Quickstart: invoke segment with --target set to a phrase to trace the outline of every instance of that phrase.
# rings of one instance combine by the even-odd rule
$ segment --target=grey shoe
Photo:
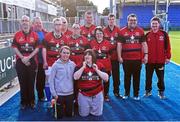
[[[163,91],[159,91],[159,94],[158,95],[160,99],[165,99],[166,98]]]

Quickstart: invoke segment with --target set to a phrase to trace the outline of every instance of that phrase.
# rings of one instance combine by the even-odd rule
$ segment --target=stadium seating
[[[169,18],[167,19],[171,22],[169,24],[171,28],[180,27],[180,5],[170,5],[169,10]]]
[[[120,25],[121,27],[126,26],[127,22],[127,18],[128,14],[133,13],[135,13],[137,15],[138,19],[138,25],[144,28],[149,28],[150,24],[150,19],[153,17],[154,5],[124,5],[122,9],[122,13],[123,13],[120,19]],[[173,4],[175,5],[170,5],[169,8],[168,19],[170,28],[173,28],[180,27],[180,5],[177,5]],[[165,7],[165,5],[162,5],[158,7],[160,8],[158,9],[165,10],[166,5]]]

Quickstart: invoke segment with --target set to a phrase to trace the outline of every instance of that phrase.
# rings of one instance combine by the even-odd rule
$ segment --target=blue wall
[[[121,18],[120,19],[120,27],[126,26],[127,22],[127,16],[131,13],[133,13],[137,15],[138,19],[138,25],[144,28],[149,28],[150,26],[150,21],[153,16],[154,6],[155,5],[127,5],[129,6],[124,6],[122,9],[122,13],[123,13]],[[168,16],[169,26],[172,28],[180,27],[180,5],[170,5],[169,7],[169,11]],[[160,6],[160,8],[165,8],[165,6]]]

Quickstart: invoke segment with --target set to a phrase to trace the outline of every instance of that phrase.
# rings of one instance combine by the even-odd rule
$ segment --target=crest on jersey
[[[124,35],[124,36],[128,36],[129,35],[126,31]]]
[[[62,45],[64,44],[64,40],[60,40]]]
[[[135,33],[136,36],[140,36],[140,33],[138,32]]]
[[[50,42],[53,43],[55,42],[54,39],[51,39]]]
[[[93,74],[90,70],[87,74],[89,74],[87,75],[91,77]]]
[[[108,37],[108,34],[106,32],[104,36],[107,37]]]
[[[118,37],[118,33],[115,33],[115,37]]]
[[[83,42],[84,41],[80,40],[80,44],[83,44]]]
[[[60,46],[58,42],[56,45],[56,48],[59,48]]]
[[[24,41],[24,38],[22,37],[19,39],[19,43],[20,42]]]
[[[99,48],[98,53],[102,53],[101,48],[100,50]]]
[[[89,32],[87,36],[89,38],[91,38],[91,34]]]
[[[77,43],[74,45],[77,47],[79,47],[79,44]]]
[[[28,47],[29,49],[29,44],[27,42],[25,45],[25,50],[28,51],[29,50]]]
[[[114,37],[113,36],[109,39],[112,41],[114,41]]]
[[[135,37],[133,35],[130,37],[132,41],[133,39],[134,41]]]
[[[85,33],[85,31],[82,31],[83,36]]]
[[[30,37],[30,42],[34,42],[35,41],[33,37]]]
[[[164,36],[159,36],[159,40],[162,41],[164,41]]]
[[[95,30],[94,31],[93,29],[92,34],[95,34]]]
[[[107,50],[106,46],[104,46],[103,45],[102,50]]]

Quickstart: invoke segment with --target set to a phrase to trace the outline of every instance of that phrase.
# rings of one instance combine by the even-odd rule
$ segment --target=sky
[[[89,0],[92,1],[94,4],[95,5],[98,7],[98,12],[101,13],[103,12],[104,8],[109,7],[109,1],[111,0]]]

